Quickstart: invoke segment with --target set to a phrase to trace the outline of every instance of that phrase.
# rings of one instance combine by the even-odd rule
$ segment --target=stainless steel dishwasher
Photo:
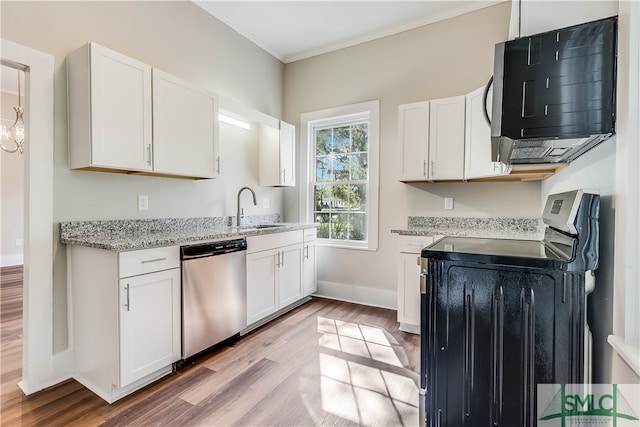
[[[198,353],[237,334],[246,327],[246,252],[247,244],[245,239],[232,240],[182,246],[180,250],[182,273],[182,360]]]

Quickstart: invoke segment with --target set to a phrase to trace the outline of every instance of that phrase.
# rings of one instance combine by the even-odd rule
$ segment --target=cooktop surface
[[[563,254],[554,252],[544,245],[542,241],[476,238],[466,237],[446,237],[435,242],[422,250],[422,257],[451,260],[472,261],[491,263],[500,263],[531,266],[545,266],[549,263],[553,264],[569,262],[571,258]]]

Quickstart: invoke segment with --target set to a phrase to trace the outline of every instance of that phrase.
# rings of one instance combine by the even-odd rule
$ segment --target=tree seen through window
[[[315,220],[318,224],[318,238],[338,240],[367,241],[367,205],[369,149],[368,142],[368,121],[354,123],[314,128],[316,169],[314,191],[314,212]]]

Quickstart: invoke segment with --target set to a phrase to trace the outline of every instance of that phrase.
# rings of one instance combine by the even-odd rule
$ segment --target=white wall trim
[[[317,281],[318,290],[315,296],[338,300],[348,302],[396,310],[397,308],[397,292],[372,288],[364,286],[353,285],[331,282]]]
[[[640,303],[640,269],[638,265],[640,258],[640,249],[638,220],[640,213],[640,174],[638,167],[640,152],[637,141],[640,136],[640,125],[637,120],[640,109],[640,87],[638,80],[640,73],[640,55],[637,50],[640,45],[640,25],[638,21],[640,14],[640,5],[636,2],[620,1],[619,6],[618,39],[618,105],[616,155],[616,214],[615,230],[614,311],[613,334],[608,341],[625,362],[640,376],[640,361],[638,357],[640,353],[640,313],[637,308]]]
[[[25,394],[30,394],[54,383],[56,379],[53,349],[53,144],[54,60],[53,56],[7,40],[1,39],[1,59],[25,68],[25,121],[27,125],[24,159],[25,163],[25,180],[24,197],[25,203],[24,244],[23,352],[22,381],[18,384]]]
[[[369,168],[370,172],[368,190],[367,233],[368,239],[364,249],[377,250],[379,239],[379,198],[380,186],[379,182],[380,168],[380,100],[373,100],[349,105],[329,108],[301,114],[300,138],[299,203],[299,220],[303,222],[314,223],[314,215],[311,208],[313,195],[309,185],[314,179],[315,169],[315,160],[309,151],[313,140],[313,123],[326,119],[332,120],[336,117],[358,115],[365,113],[369,115]],[[356,244],[351,241],[342,245],[337,241],[333,241],[329,244],[351,250]]]
[[[15,266],[22,265],[24,259],[23,254],[12,254],[10,255],[0,255],[0,267]]]
[[[624,338],[619,336],[613,335],[609,335],[607,341],[611,346],[629,366],[639,377],[640,375],[640,348],[635,346],[629,345],[626,344]]]

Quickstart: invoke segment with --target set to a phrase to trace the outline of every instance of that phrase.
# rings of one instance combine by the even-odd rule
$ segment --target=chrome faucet
[[[243,187],[238,191],[237,198],[237,211],[236,222],[236,226],[240,227],[241,215],[240,198],[241,194],[244,190],[248,190],[252,193],[253,201],[254,205],[258,205],[257,204],[255,193],[251,188],[247,187]]]

